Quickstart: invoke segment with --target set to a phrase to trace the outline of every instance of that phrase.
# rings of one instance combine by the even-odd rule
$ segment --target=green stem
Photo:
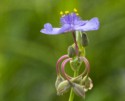
[[[77,53],[77,57],[79,55],[79,51],[81,51],[81,55],[80,53],[81,56],[85,56],[85,50],[83,46],[81,44],[81,37],[82,33],[78,31],[76,31],[76,37],[74,32],[73,31],[73,36],[76,47],[77,50],[78,48]],[[73,87],[70,92],[69,101],[73,101],[74,100],[74,96]],[[78,76],[79,69],[78,71],[74,71],[74,77]]]
[[[71,88],[69,99],[69,101],[73,101],[74,99],[74,95],[73,88]],[[78,71],[77,71],[75,72],[74,73],[74,77],[78,76]]]

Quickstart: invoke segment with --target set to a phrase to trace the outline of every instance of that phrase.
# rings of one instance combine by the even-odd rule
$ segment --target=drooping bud
[[[71,67],[73,71],[78,71],[81,65],[81,60],[80,62],[79,58],[76,58],[71,61],[70,62]]]
[[[74,57],[76,54],[75,49],[71,46],[69,46],[68,49],[68,56],[70,57]]]
[[[73,84],[73,90],[75,93],[75,94],[84,98],[85,98],[85,95],[84,86],[74,83]]]
[[[85,91],[91,90],[93,88],[93,84],[91,78],[87,76],[86,76],[82,79],[81,84],[84,85],[85,89]]]
[[[86,47],[88,44],[88,38],[86,34],[84,33],[82,33],[82,38],[81,43],[83,47]]]
[[[64,82],[64,78],[63,77],[59,75],[59,77],[58,75],[55,83],[56,90],[58,86],[63,80]]]
[[[64,80],[66,81],[63,81],[58,85],[57,90],[57,95],[62,95],[68,91],[71,86],[69,82],[70,81]]]

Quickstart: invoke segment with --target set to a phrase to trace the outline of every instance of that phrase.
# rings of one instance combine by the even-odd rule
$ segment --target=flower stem
[[[69,59],[64,60],[61,66],[63,68],[61,68],[63,76],[64,76],[64,78],[70,82],[69,79],[69,78],[66,74],[64,68],[65,70],[65,66],[71,59],[72,58],[67,58]]]
[[[74,100],[74,96],[73,87],[70,92],[69,101],[73,101]],[[78,71],[75,71],[74,73],[74,77],[76,77],[78,75]]]
[[[77,57],[79,55],[79,51],[76,39],[75,32],[72,32],[73,37],[75,45],[76,53]]]
[[[56,70],[58,77],[60,74],[59,66],[61,61],[69,57],[67,56],[69,55],[63,55],[63,56],[59,58],[56,64]]]

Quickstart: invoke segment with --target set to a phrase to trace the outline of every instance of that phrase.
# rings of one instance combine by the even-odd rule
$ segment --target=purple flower
[[[85,32],[87,31],[98,30],[99,26],[99,23],[98,18],[95,17],[89,20],[84,21],[80,19],[80,17],[75,13],[69,13],[67,14],[62,16],[60,20],[62,26],[59,28],[53,28],[51,24],[50,23],[46,23],[44,26],[44,30],[43,28],[40,32],[45,34],[49,34],[53,35],[60,34],[73,31],[81,31]]]

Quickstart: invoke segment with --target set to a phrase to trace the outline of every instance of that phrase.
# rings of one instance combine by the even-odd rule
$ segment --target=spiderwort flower
[[[81,20],[81,18],[79,17],[76,9],[74,9],[74,12],[70,13],[68,12],[70,11],[65,11],[65,14],[62,13],[64,12],[60,12],[60,13],[62,16],[60,19],[60,21],[62,26],[59,28],[53,28],[51,24],[50,23],[46,23],[44,26],[44,28],[40,31],[41,33],[53,35],[60,34],[73,31],[81,31],[85,32],[87,31],[98,30],[99,26],[99,22],[97,17],[95,17],[89,20]]]
[[[93,85],[92,81],[89,76],[90,69],[90,65],[89,62],[85,56],[85,48],[88,44],[88,38],[86,34],[84,33],[87,31],[98,30],[99,28],[99,23],[98,18],[95,17],[89,20],[81,20],[78,13],[77,14],[77,9],[74,9],[74,12],[70,13],[68,12],[70,11],[65,11],[65,14],[62,12],[59,13],[63,16],[60,19],[61,27],[59,28],[53,28],[51,24],[50,23],[46,23],[44,26],[44,28],[39,32],[46,34],[55,35],[64,33],[68,32],[72,32],[74,42],[68,49],[68,54],[61,56],[58,60],[56,64],[57,80],[56,78],[55,86],[57,91],[57,95],[61,95],[65,93],[71,89],[70,95],[69,97],[69,101],[73,101],[74,95],[74,93],[82,97],[85,97],[85,92],[92,89]],[[70,67],[73,72],[74,72],[74,76],[73,77],[69,75],[65,72],[65,68],[67,63],[70,63]],[[82,63],[86,64],[85,65],[84,71],[82,73],[80,72],[79,71],[81,67]]]

